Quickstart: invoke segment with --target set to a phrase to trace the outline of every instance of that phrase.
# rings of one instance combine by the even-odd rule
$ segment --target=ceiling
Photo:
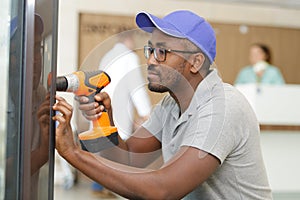
[[[275,7],[286,8],[291,9],[295,9],[300,10],[300,0],[209,0],[209,2],[215,2],[228,3],[245,4],[253,4],[262,6]],[[199,0],[202,1],[208,1],[206,0]]]

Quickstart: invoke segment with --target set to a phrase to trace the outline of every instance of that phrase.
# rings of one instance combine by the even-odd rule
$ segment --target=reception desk
[[[274,194],[291,194],[300,195],[300,115],[300,85],[284,85],[280,86],[262,85],[250,84],[248,85],[236,85],[236,88],[244,94],[253,108],[256,114],[261,127],[261,137],[262,151],[269,179],[270,184]]]
[[[291,126],[300,127],[300,85],[279,85],[281,86],[267,85],[247,84],[245,85],[236,85],[236,87],[239,91],[245,95],[249,102],[252,106],[257,116],[258,120],[261,125],[286,126]]]

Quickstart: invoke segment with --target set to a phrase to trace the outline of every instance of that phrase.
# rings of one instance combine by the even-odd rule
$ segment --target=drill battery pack
[[[88,151],[92,153],[96,153],[114,146],[117,146],[119,142],[118,141],[118,132],[115,132],[108,136],[99,137],[94,139],[90,139],[80,140],[80,143],[83,150]]]

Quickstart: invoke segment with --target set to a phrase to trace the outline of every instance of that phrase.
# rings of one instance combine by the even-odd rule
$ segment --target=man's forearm
[[[101,156],[110,160],[120,163],[128,165],[130,164],[129,158],[129,154],[128,149],[126,142],[122,140],[120,136],[118,136],[118,140],[119,142],[118,146],[112,147],[107,149],[100,152]]]
[[[38,148],[32,151],[31,154],[31,175],[32,175],[38,171],[48,160],[49,155],[48,154],[48,150],[50,150],[46,147],[38,147]]]
[[[67,155],[62,155],[68,162],[87,176],[109,189],[128,199],[151,199],[156,198],[163,199],[158,196],[158,194],[153,193],[153,189],[155,191],[164,190],[164,188],[161,184],[160,178],[159,178],[153,174],[157,173],[152,170],[148,169],[143,169],[131,167],[116,163],[82,150],[78,149]]]
[[[119,135],[119,145],[105,150],[101,151],[100,155],[103,157],[115,162],[135,167],[144,168],[146,167],[153,162],[161,155],[161,150],[157,151],[146,153],[131,152],[126,141],[122,140]]]

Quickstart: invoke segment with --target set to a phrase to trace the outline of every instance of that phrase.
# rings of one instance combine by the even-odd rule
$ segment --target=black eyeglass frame
[[[151,54],[153,53],[154,54],[154,58],[159,62],[164,62],[166,59],[166,55],[167,51],[169,53],[173,52],[180,53],[186,53],[190,54],[201,53],[200,51],[188,51],[178,50],[168,49],[156,47],[152,47],[148,45],[145,45],[144,48],[144,55],[146,59],[149,59]],[[157,52],[161,52],[159,51],[163,52],[163,59],[158,59]]]

